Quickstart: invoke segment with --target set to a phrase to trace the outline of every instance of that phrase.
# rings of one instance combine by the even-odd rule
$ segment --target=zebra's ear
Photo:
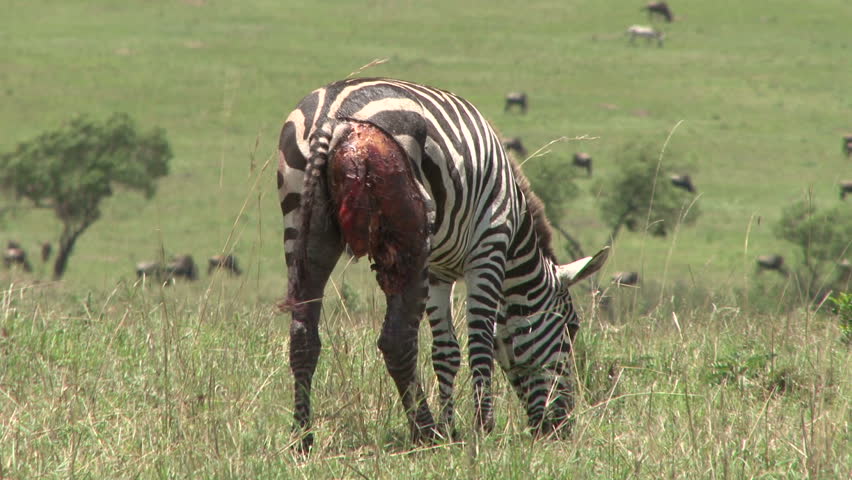
[[[609,254],[609,247],[605,247],[593,256],[584,258],[565,265],[561,265],[557,267],[557,274],[563,288],[567,288],[599,270],[605,263]]]

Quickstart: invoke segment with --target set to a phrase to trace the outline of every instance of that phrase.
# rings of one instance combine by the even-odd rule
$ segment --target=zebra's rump
[[[418,189],[407,156],[393,139],[372,124],[350,121],[339,127],[345,130],[334,149],[329,166],[329,187],[343,237],[355,256],[369,255],[373,260],[379,284],[386,293],[398,293],[409,284],[425,254],[427,229],[426,208]]]

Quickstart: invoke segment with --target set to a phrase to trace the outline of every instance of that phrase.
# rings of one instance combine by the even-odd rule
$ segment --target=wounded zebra
[[[301,436],[300,448],[307,450],[312,445],[310,396],[312,379],[320,351],[319,324],[324,287],[345,246],[356,256],[369,255],[388,306],[377,345],[400,395],[414,441],[453,435],[454,411],[453,388],[462,357],[453,323],[452,294],[456,280],[466,280],[468,344],[474,394],[474,426],[487,432],[493,428],[491,384],[494,360],[503,368],[523,405],[534,433],[567,432],[574,399],[570,372],[572,342],[580,323],[567,287],[601,268],[609,250],[564,266],[557,264],[543,205],[532,192],[519,167],[511,161],[494,130],[471,103],[446,91],[398,80],[370,78],[341,80],[308,94],[286,120],[281,133],[278,179],[279,198],[284,220],[284,249],[288,270],[288,296],[282,307],[292,312],[290,362],[295,381],[294,428]],[[428,316],[433,336],[432,359],[439,386],[440,413],[436,423],[417,374],[418,326],[424,311]]]

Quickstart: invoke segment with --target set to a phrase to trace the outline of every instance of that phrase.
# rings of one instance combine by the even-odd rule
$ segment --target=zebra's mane
[[[556,264],[557,260],[552,245],[552,229],[551,224],[545,214],[545,206],[541,199],[535,194],[528,180],[517,163],[513,158],[509,157],[515,179],[525,198],[527,208],[533,218],[534,228],[538,238],[538,244],[543,254]]]

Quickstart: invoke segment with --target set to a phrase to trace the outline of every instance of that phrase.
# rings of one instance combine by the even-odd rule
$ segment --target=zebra
[[[300,440],[295,446],[306,453],[312,446],[310,403],[311,382],[320,351],[318,323],[324,286],[345,246],[354,256],[369,255],[388,306],[377,344],[398,390],[414,443],[455,437],[453,387],[462,357],[452,321],[452,293],[457,279],[467,282],[467,320],[476,430],[487,432],[493,428],[491,385],[493,364],[496,357],[525,407],[531,429],[538,434],[569,432],[573,388],[568,374],[571,345],[580,323],[567,287],[599,270],[608,256],[608,249],[566,265],[556,265],[543,204],[535,197],[519,168],[510,160],[493,129],[473,105],[450,92],[400,80],[377,78],[352,78],[333,83],[307,94],[285,121],[280,136],[277,182],[284,223],[285,262],[289,270],[287,298],[280,307],[293,313],[290,329],[290,365],[294,378],[294,429]],[[416,365],[418,325],[425,310],[432,332],[432,360],[439,387],[440,412],[436,423],[418,378]]]

